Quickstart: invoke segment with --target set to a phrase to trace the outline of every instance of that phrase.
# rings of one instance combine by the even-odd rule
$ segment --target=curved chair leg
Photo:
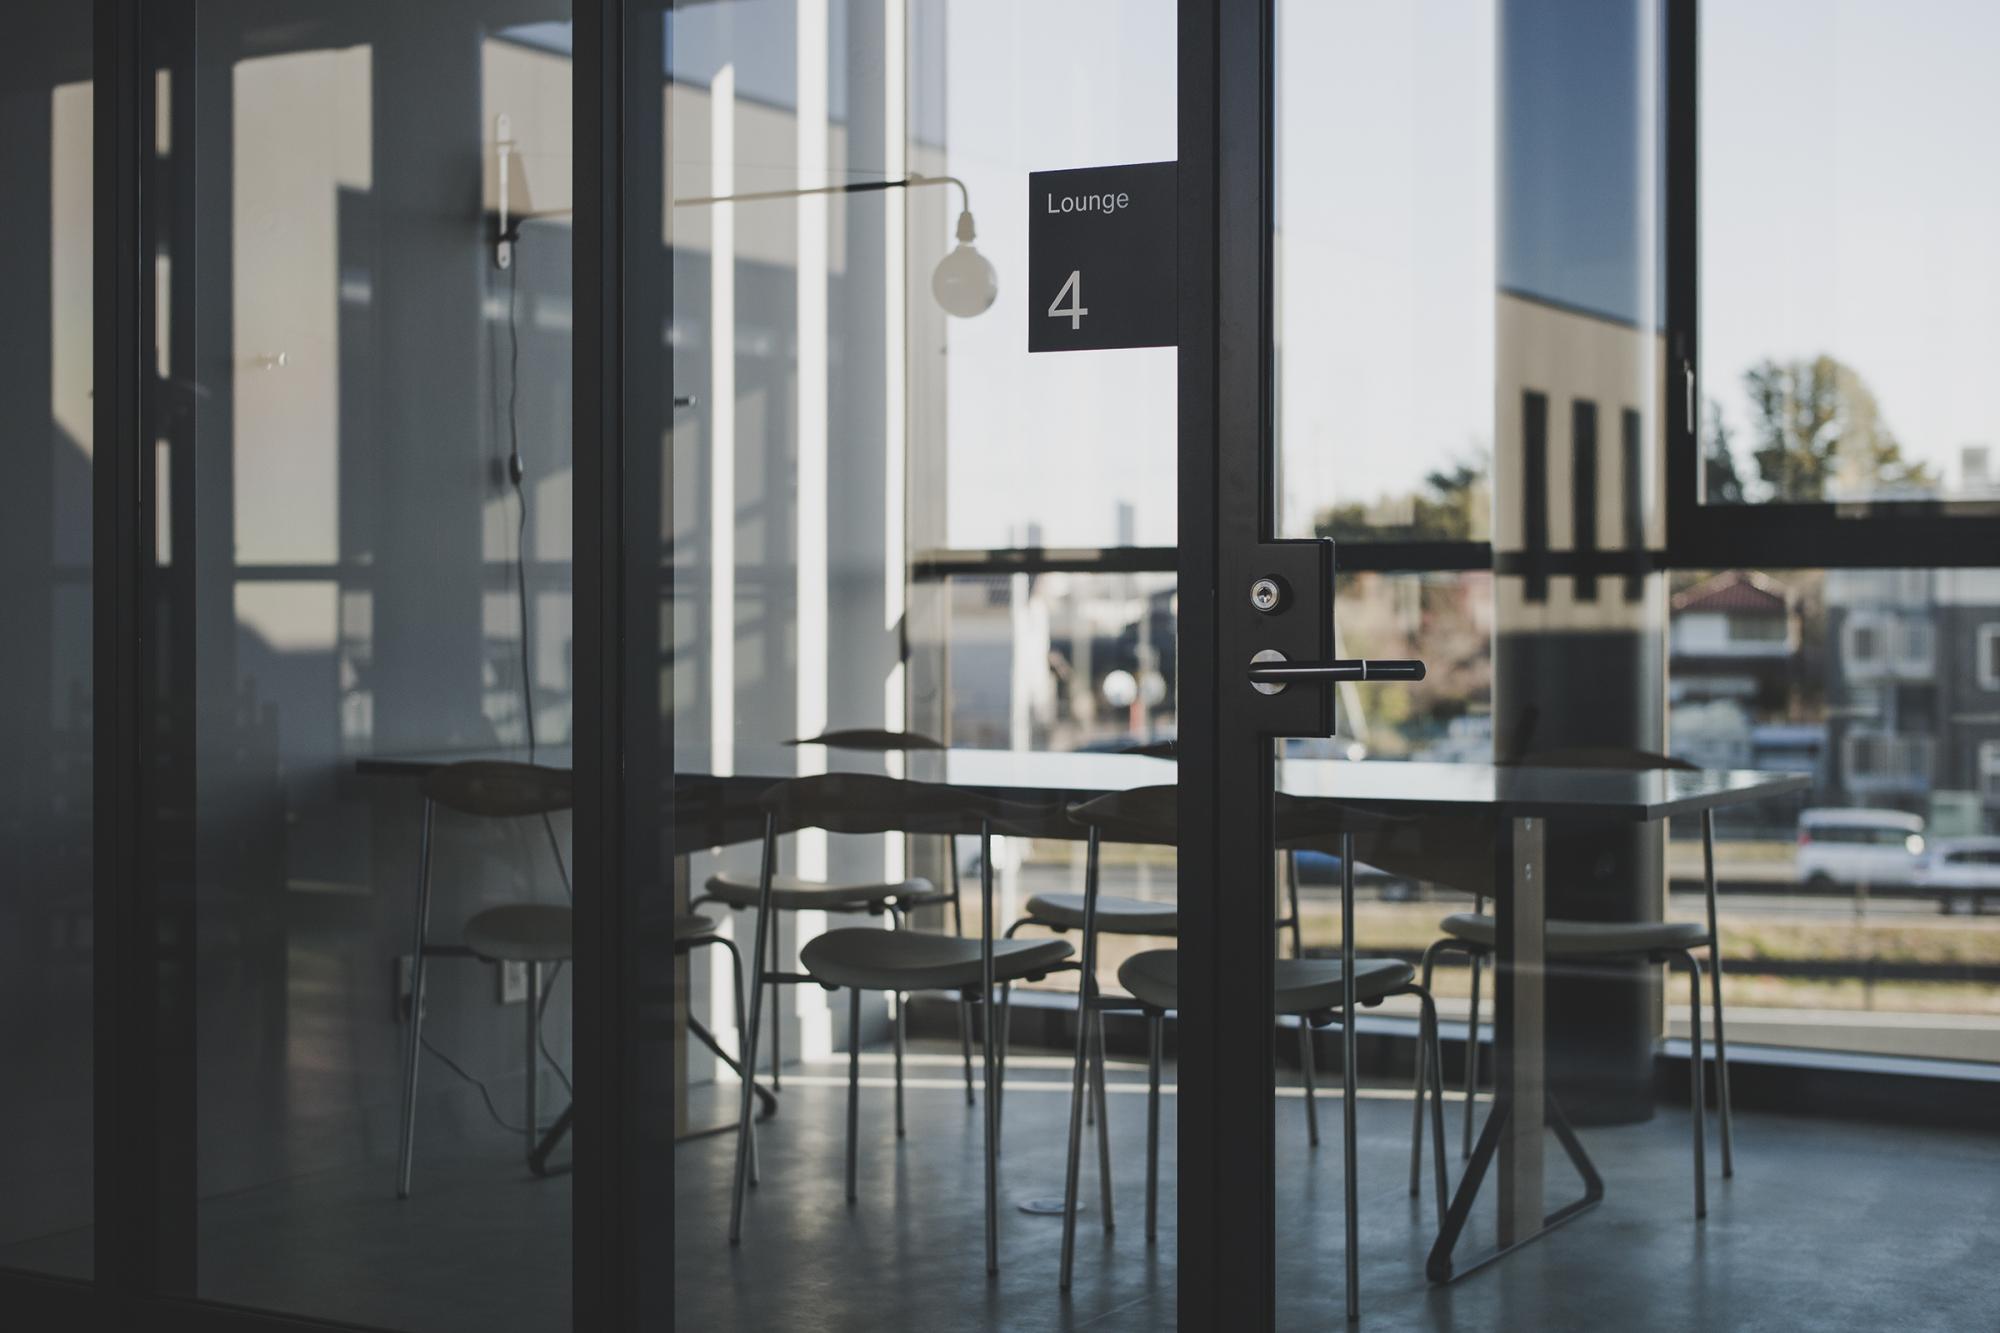
[[[1359,1318],[1358,1107],[1356,1029],[1358,1013],[1355,989],[1354,917],[1355,913],[1354,870],[1354,840],[1351,833],[1343,833],[1340,842],[1341,878],[1341,958],[1343,970],[1341,1018],[1343,1097],[1343,1176],[1345,1239],[1345,1297],[1347,1321],[1354,1324]]]
[[[1059,1289],[1066,1292],[1070,1289],[1073,1267],[1077,1198],[1086,1085],[1088,1013],[1080,1003],[1072,1073],[1071,1104],[1068,1130],[1064,1203],[1063,1232],[1059,1278]]]
[[[1474,1136],[1474,1116],[1477,1098],[1480,1046],[1479,1029],[1481,978],[1484,955],[1475,949],[1469,953],[1471,990],[1466,1039],[1463,1119],[1461,1159],[1470,1159]]]
[[[1409,1193],[1414,1198],[1419,1192],[1423,1150],[1422,1139],[1428,1070],[1431,1054],[1420,1037],[1414,1063],[1413,1094],[1412,1145],[1410,1166]],[[1448,945],[1445,940],[1437,940],[1427,947],[1422,956],[1420,968],[1420,985],[1423,995],[1431,994],[1436,956]]]
[[[1006,1064],[1010,1035],[1008,1029],[1011,1013],[1011,983],[1002,983],[999,989],[1000,999],[997,1013],[988,1013],[983,1020],[998,1024],[995,1045],[995,1056],[999,1077],[994,1094],[997,1100],[995,1119],[996,1125],[1004,1125],[1004,1105]]]
[[[1729,1080],[1722,991],[1722,976],[1719,941],[1711,942],[1710,984],[1713,1000],[1716,1094],[1719,1112],[1721,1136],[1722,1177],[1733,1178],[1733,1152]]]
[[[1108,1233],[1114,1230],[1113,1189],[1107,1103],[1104,1012],[1099,1010],[1096,1016],[1092,1058],[1099,1164],[1100,1201],[1103,1212],[1103,1229]]]
[[[895,1081],[895,1113],[896,1133],[898,1138],[906,1137],[904,1094],[904,1071],[906,1040],[906,995],[898,991],[894,997],[896,1007],[893,1032]]]
[[[1149,1066],[1146,1205],[1145,1236],[1149,1244],[1156,1239],[1161,1072],[1163,1060],[1164,1015],[1155,1013],[1148,1017],[1149,1041]]]
[[[971,1035],[973,1001],[962,991],[959,1001],[959,1023],[965,1090],[966,1106],[973,1106],[976,1101]],[[945,835],[944,848],[948,864],[948,876],[951,887],[951,905],[954,934],[962,938],[964,934],[963,908],[957,862],[955,836]]]
[[[1299,1049],[1306,1113],[1309,1145],[1316,1148],[1320,1143],[1320,1132],[1316,1101],[1316,1075],[1312,1026],[1304,1016],[1299,1015]]]
[[[1702,991],[1700,962],[1691,951],[1683,955],[1691,970],[1690,1052],[1691,1088],[1691,1119],[1693,1127],[1695,1190],[1695,1213],[1698,1220],[1706,1217],[1705,1182],[1705,1103],[1701,1025]]]
[[[1011,983],[1000,986],[1000,993],[996,1048],[994,1053],[996,1076],[993,1092],[994,1103],[993,1126],[993,1150],[996,1155],[1000,1152],[1003,1141],[1005,1084],[1006,1080],[1006,1053],[1011,1031]]]
[[[1445,1141],[1440,1030],[1435,1000],[1427,989],[1420,992],[1421,1018],[1420,1047],[1428,1043],[1428,1059],[1420,1054],[1419,1059],[1428,1067],[1434,1164],[1434,1178],[1438,1216],[1441,1226],[1448,1207],[1448,1194],[1445,1161]]]
[[[729,956],[732,964],[733,984],[732,995],[735,1005],[739,1052],[742,1051],[747,1032],[743,968],[741,955],[733,941],[719,936],[711,936],[714,945],[723,948]],[[746,1130],[749,1136],[749,1183],[753,1186],[760,1184],[761,1175],[754,1118]],[[739,1056],[735,1066],[739,1077],[749,1078]],[[775,1097],[766,1112],[775,1111]],[[753,1079],[753,1091],[762,1092],[755,1088]]]
[[[849,1055],[846,1134],[846,1198],[851,1203],[857,1199],[857,1138],[859,1087],[859,1045],[862,992],[857,988],[850,988]]]
[[[782,1043],[782,1007],[780,983],[774,979],[770,981],[770,1001],[773,1030],[770,1046],[770,1078],[773,1091],[781,1091]],[[768,947],[769,951],[768,966],[772,974],[780,970],[780,930],[775,920],[769,932]]]

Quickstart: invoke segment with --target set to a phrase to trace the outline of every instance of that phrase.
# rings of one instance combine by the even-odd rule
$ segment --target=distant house
[[[1671,669],[1669,677],[1672,701],[1677,707],[1725,700],[1741,706],[1748,719],[1781,712],[1786,705],[1792,659],[1799,649],[1799,616],[1790,590],[1779,580],[1758,572],[1728,571],[1675,595],[1671,603],[1670,640]]]
[[[1829,752],[1836,797],[1855,804],[1893,805],[1929,815],[1939,805],[1984,807],[1989,828],[2000,811],[2000,570],[1829,571],[1826,586],[1829,675]]]

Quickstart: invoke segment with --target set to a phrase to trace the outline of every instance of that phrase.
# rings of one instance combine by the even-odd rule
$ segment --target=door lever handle
[[[1327,683],[1389,681],[1415,682],[1425,680],[1426,670],[1423,661],[1412,659],[1340,659],[1324,662],[1290,662],[1267,650],[1252,661],[1248,671],[1249,680],[1263,692],[1274,693],[1292,683]]]

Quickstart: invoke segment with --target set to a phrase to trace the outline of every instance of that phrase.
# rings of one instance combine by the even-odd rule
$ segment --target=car
[[[1913,886],[1925,851],[1924,820],[1920,816],[1893,809],[1847,808],[1812,808],[1801,812],[1798,829],[1797,872],[1799,883],[1818,888],[1831,888],[1837,885],[1865,885],[1871,888],[1905,888]]]
[[[1963,910],[1975,914],[1984,910],[1988,903],[2000,905],[2000,836],[1942,838],[1930,846],[1917,872],[1917,884],[1924,890],[1935,891],[1941,910],[1947,913]]]

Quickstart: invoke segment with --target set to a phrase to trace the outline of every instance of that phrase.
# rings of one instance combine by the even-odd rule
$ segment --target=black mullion
[[[1268,0],[1182,0],[1179,11],[1180,321],[1178,450],[1180,487],[1180,835],[1181,931],[1178,1322],[1181,1327],[1270,1329],[1275,1318],[1275,1034],[1270,983],[1274,940],[1265,915],[1242,906],[1269,900],[1273,749],[1248,701],[1259,698],[1230,677],[1221,601],[1242,578],[1236,567],[1256,556],[1270,529],[1274,497],[1269,439],[1271,407],[1271,7]]]
[[[1695,369],[1698,358],[1698,85],[1696,0],[1667,0],[1664,17],[1665,93],[1665,216],[1667,381],[1665,399],[1667,546],[1671,564],[1686,565],[1694,539],[1693,525],[1702,515],[1698,438],[1699,385]]]
[[[633,1004],[621,941],[625,892],[620,765],[626,739],[619,724],[621,701],[622,519],[619,457],[622,426],[622,120],[624,113],[624,7],[620,0],[580,0],[573,9],[574,218],[573,223],[573,641],[575,648],[574,815],[575,907],[572,1291],[577,1328],[637,1329],[631,1191],[624,1169],[629,1118],[625,1016]]]
[[[1590,399],[1577,398],[1572,400],[1572,547],[1580,559],[1587,562],[1598,550],[1598,459],[1597,404]],[[1574,595],[1579,601],[1595,601],[1597,593],[1597,577],[1594,571],[1583,569],[1575,576]]]
[[[156,1284],[158,1167],[153,924],[143,891],[152,842],[144,811],[146,699],[143,541],[150,504],[144,480],[144,439],[153,297],[143,188],[152,138],[152,93],[142,59],[141,0],[96,0],[94,40],[93,407],[94,933],[95,1280],[111,1313],[126,1311]]]

